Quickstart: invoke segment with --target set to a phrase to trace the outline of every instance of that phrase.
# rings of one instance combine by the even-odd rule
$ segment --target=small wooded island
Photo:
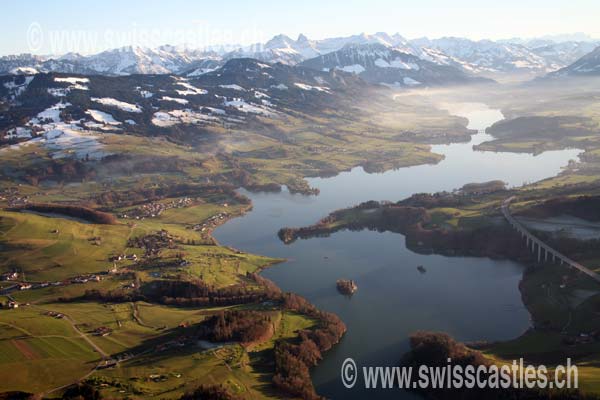
[[[357,289],[357,287],[356,283],[352,280],[343,279],[339,279],[336,283],[337,288],[339,292],[345,295],[351,295],[355,293]]]

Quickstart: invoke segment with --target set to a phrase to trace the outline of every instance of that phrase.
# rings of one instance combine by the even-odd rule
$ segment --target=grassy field
[[[210,349],[204,349],[200,346],[187,347],[169,352],[150,354],[122,363],[119,368],[98,371],[91,377],[92,381],[105,384],[103,393],[108,396],[159,396],[166,399],[177,398],[200,384],[224,384],[231,392],[240,394],[248,398],[262,399],[279,398],[270,385],[272,374],[269,358],[276,340],[291,340],[297,336],[297,330],[313,327],[313,321],[303,316],[286,312],[276,312],[273,319],[275,328],[273,336],[264,342],[248,348],[244,348],[238,344],[228,344]],[[144,312],[156,312],[155,307],[151,307]],[[189,320],[190,316],[179,315],[185,320]]]
[[[280,398],[271,385],[275,341],[297,339],[299,330],[313,328],[316,322],[305,316],[254,304],[247,306],[269,315],[274,327],[269,338],[245,347],[233,342],[208,350],[195,345],[156,350],[188,334],[190,327],[222,308],[208,307],[173,307],[143,301],[101,302],[82,299],[87,290],[122,291],[134,284],[158,280],[199,280],[218,289],[242,283],[253,284],[246,276],[281,260],[244,253],[214,244],[208,233],[192,229],[215,215],[227,213],[227,219],[242,214],[249,206],[232,195],[228,186],[285,185],[292,191],[311,193],[305,177],[330,175],[362,165],[369,172],[440,161],[442,156],[431,153],[429,144],[468,140],[467,122],[435,107],[430,96],[403,96],[387,104],[363,104],[356,113],[324,116],[296,115],[257,130],[219,130],[219,147],[215,150],[213,143],[189,145],[165,138],[122,135],[102,135],[99,139],[107,153],[117,158],[73,166],[50,157],[46,148],[33,144],[2,153],[0,187],[0,272],[19,271],[19,282],[65,282],[56,286],[11,292],[0,297],[4,305],[14,298],[20,305],[19,309],[0,309],[0,391],[19,390],[42,393],[87,377],[110,398],[176,398],[201,383],[221,384],[249,398]],[[577,332],[597,323],[590,317],[593,298],[574,304],[573,296],[560,290],[560,269],[530,273],[524,285],[533,298],[528,306],[542,321]],[[149,202],[166,203],[185,196],[193,198],[193,205],[165,210],[158,218],[120,219],[116,225],[101,225],[6,210],[12,197],[33,202],[77,204],[121,215]],[[521,194],[532,196],[536,202],[547,191],[600,180],[599,157],[600,141],[589,135],[572,138],[569,143],[545,143],[546,149],[577,145],[586,150],[586,161],[559,176],[523,188]],[[470,229],[498,221],[498,207],[506,194],[488,196],[463,207],[439,207],[429,210],[431,219],[425,228]],[[501,360],[520,353],[551,362],[567,351],[555,333],[538,333],[487,349],[489,355]],[[162,249],[158,258],[117,262],[117,270],[128,272],[122,276],[104,274],[113,267],[110,256],[135,253],[141,259],[145,249],[128,246],[128,240],[153,234],[164,229],[173,237],[173,246]],[[576,356],[584,365],[582,375],[585,387],[600,391],[597,370],[599,348],[583,346]],[[562,101],[570,107],[557,107],[543,115],[580,109],[592,120],[600,120],[598,107],[582,107],[574,94]],[[360,211],[350,211],[331,228],[367,221],[374,216]],[[541,149],[539,140],[528,139],[502,143],[510,151]],[[133,355],[116,367],[93,371],[102,358]],[[98,282],[71,284],[71,279],[93,273],[103,278]],[[525,106],[519,101],[507,115],[521,113]],[[107,336],[96,335],[102,328],[111,331]],[[0,282],[0,288],[8,288],[12,283]],[[510,107],[498,99],[498,107]],[[182,194],[171,194],[182,187]]]
[[[103,275],[112,265],[108,257],[121,253],[142,255],[142,249],[127,247],[127,239],[150,234],[164,228],[182,242],[177,249],[164,249],[159,260],[167,261],[183,254],[188,263],[168,270],[158,264],[137,264],[131,261],[119,262],[119,269],[134,269],[142,282],[172,275],[182,279],[201,279],[216,287],[224,287],[244,281],[247,272],[256,272],[278,260],[253,255],[214,245],[186,244],[192,241],[202,242],[200,233],[188,228],[226,210],[233,215],[243,212],[240,207],[208,202],[185,208],[168,210],[158,218],[149,218],[132,223],[124,219],[116,225],[99,225],[27,213],[0,211],[0,244],[3,250],[0,260],[1,271],[17,270],[21,273],[19,281],[38,282],[67,282],[80,275],[101,274],[102,280],[83,284],[68,284],[13,292],[9,295],[21,305],[18,309],[0,309],[0,391],[19,390],[41,393],[77,381],[94,369],[102,357],[92,343],[106,355],[123,354],[132,351],[139,353],[152,348],[163,340],[170,340],[179,326],[194,325],[219,309],[212,308],[177,308],[142,302],[102,303],[91,301],[60,302],[61,297],[76,298],[89,289],[104,290],[120,289],[131,281],[117,276]],[[159,355],[148,355],[127,363],[114,370],[99,370],[92,377],[101,381],[119,376],[124,383],[106,391],[120,397],[124,386],[130,393],[159,395],[165,390],[176,396],[202,382],[226,383],[233,388],[258,392],[254,387],[265,386],[257,380],[263,373],[251,372],[248,367],[239,366],[231,373],[229,363],[222,361],[234,353],[240,361],[249,358],[239,346],[203,353],[200,348],[183,351],[169,351]],[[156,373],[170,377],[167,390],[164,381],[146,378]],[[95,331],[100,328],[110,330],[109,336],[96,336]],[[286,317],[284,326],[297,326],[294,317]],[[277,331],[283,338],[292,335],[287,327]],[[135,376],[141,377],[139,383],[129,379]],[[185,378],[174,378],[185,370]],[[3,296],[0,300],[6,304],[10,298]],[[101,238],[99,244],[89,238]],[[3,287],[10,287],[9,283],[3,282]]]
[[[41,311],[28,307],[15,310],[0,311],[0,379],[3,391],[18,390],[27,390],[33,392],[41,392],[53,387],[69,384],[93,369],[100,356],[82,339],[66,320],[58,319],[44,315]]]

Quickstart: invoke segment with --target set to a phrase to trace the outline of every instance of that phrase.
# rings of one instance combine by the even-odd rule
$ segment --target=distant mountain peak
[[[600,76],[600,45],[592,51],[570,65],[555,72],[549,75],[552,77],[571,76]]]
[[[357,75],[369,82],[391,86],[405,87],[445,85],[450,84],[461,84],[482,81],[453,66],[441,66],[430,61],[424,60],[414,55],[386,45],[379,41],[370,40],[365,43],[347,43],[339,50],[305,61],[300,65],[322,71],[332,71],[339,70]]]
[[[309,42],[309,40],[304,34],[300,33],[296,41],[298,43],[305,43]]]
[[[16,72],[25,74],[29,71],[49,71],[69,73],[114,75],[139,74],[192,74],[197,75],[213,70],[233,58],[255,58],[262,62],[294,65],[313,58],[335,52],[349,45],[355,46],[373,44],[415,56],[439,65],[456,67],[468,73],[479,74],[525,72],[533,74],[544,74],[567,66],[593,50],[595,42],[586,41],[571,41],[556,43],[552,40],[539,38],[535,40],[519,39],[505,41],[477,40],[449,36],[436,39],[423,38],[408,40],[398,33],[377,32],[372,34],[363,32],[357,35],[313,40],[301,33],[295,40],[284,34],[278,34],[265,43],[257,43],[247,46],[214,46],[203,49],[191,49],[185,46],[164,45],[156,48],[149,48],[138,46],[126,46],[91,55],[69,53],[59,57],[25,55],[15,55],[0,57],[0,73]],[[587,39],[583,35],[560,36],[571,39]]]
[[[265,49],[269,49],[285,47],[291,47],[291,44],[296,42],[294,40],[287,36],[283,34],[280,34],[275,36],[271,39],[265,43],[264,47]]]

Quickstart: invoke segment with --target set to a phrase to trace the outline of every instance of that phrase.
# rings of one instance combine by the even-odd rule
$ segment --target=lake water
[[[500,179],[513,186],[554,176],[572,159],[577,159],[580,150],[552,151],[537,155],[472,151],[472,145],[491,139],[482,130],[502,118],[502,114],[481,104],[461,104],[448,107],[451,113],[469,118],[469,127],[481,131],[468,143],[432,146],[432,151],[445,155],[445,159],[436,165],[415,166],[377,174],[367,174],[359,167],[331,178],[308,179],[311,185],[320,189],[319,196],[293,195],[286,191],[275,194],[242,192],[251,198],[254,206],[251,212],[220,227],[213,233],[220,243],[253,253],[284,258],[288,261],[264,271],[263,275],[277,283],[284,290],[300,294],[322,309],[336,313],[347,325],[348,331],[339,345],[325,355],[324,359],[312,373],[318,393],[332,399],[357,399],[369,396],[396,398],[416,398],[414,394],[396,391],[378,392],[345,389],[340,379],[340,369],[344,359],[351,357],[360,366],[396,365],[409,348],[407,337],[416,330],[444,331],[463,341],[486,340],[504,340],[516,337],[530,326],[529,314],[522,303],[518,286],[522,273],[522,266],[512,261],[500,261],[483,258],[452,257],[416,254],[406,248],[404,236],[395,233],[359,232],[339,232],[328,238],[314,238],[285,245],[276,237],[279,228],[310,225],[334,210],[369,200],[399,200],[418,192],[434,192],[458,188],[467,183]],[[340,277],[357,281],[358,290],[350,299],[337,293],[335,283]],[[421,264],[427,270],[423,274],[416,269]]]

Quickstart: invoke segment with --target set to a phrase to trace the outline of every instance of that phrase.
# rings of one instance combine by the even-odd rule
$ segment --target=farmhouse
[[[3,281],[7,281],[16,280],[18,277],[18,273],[13,271],[14,272],[7,272],[1,275],[0,276],[0,280]]]

